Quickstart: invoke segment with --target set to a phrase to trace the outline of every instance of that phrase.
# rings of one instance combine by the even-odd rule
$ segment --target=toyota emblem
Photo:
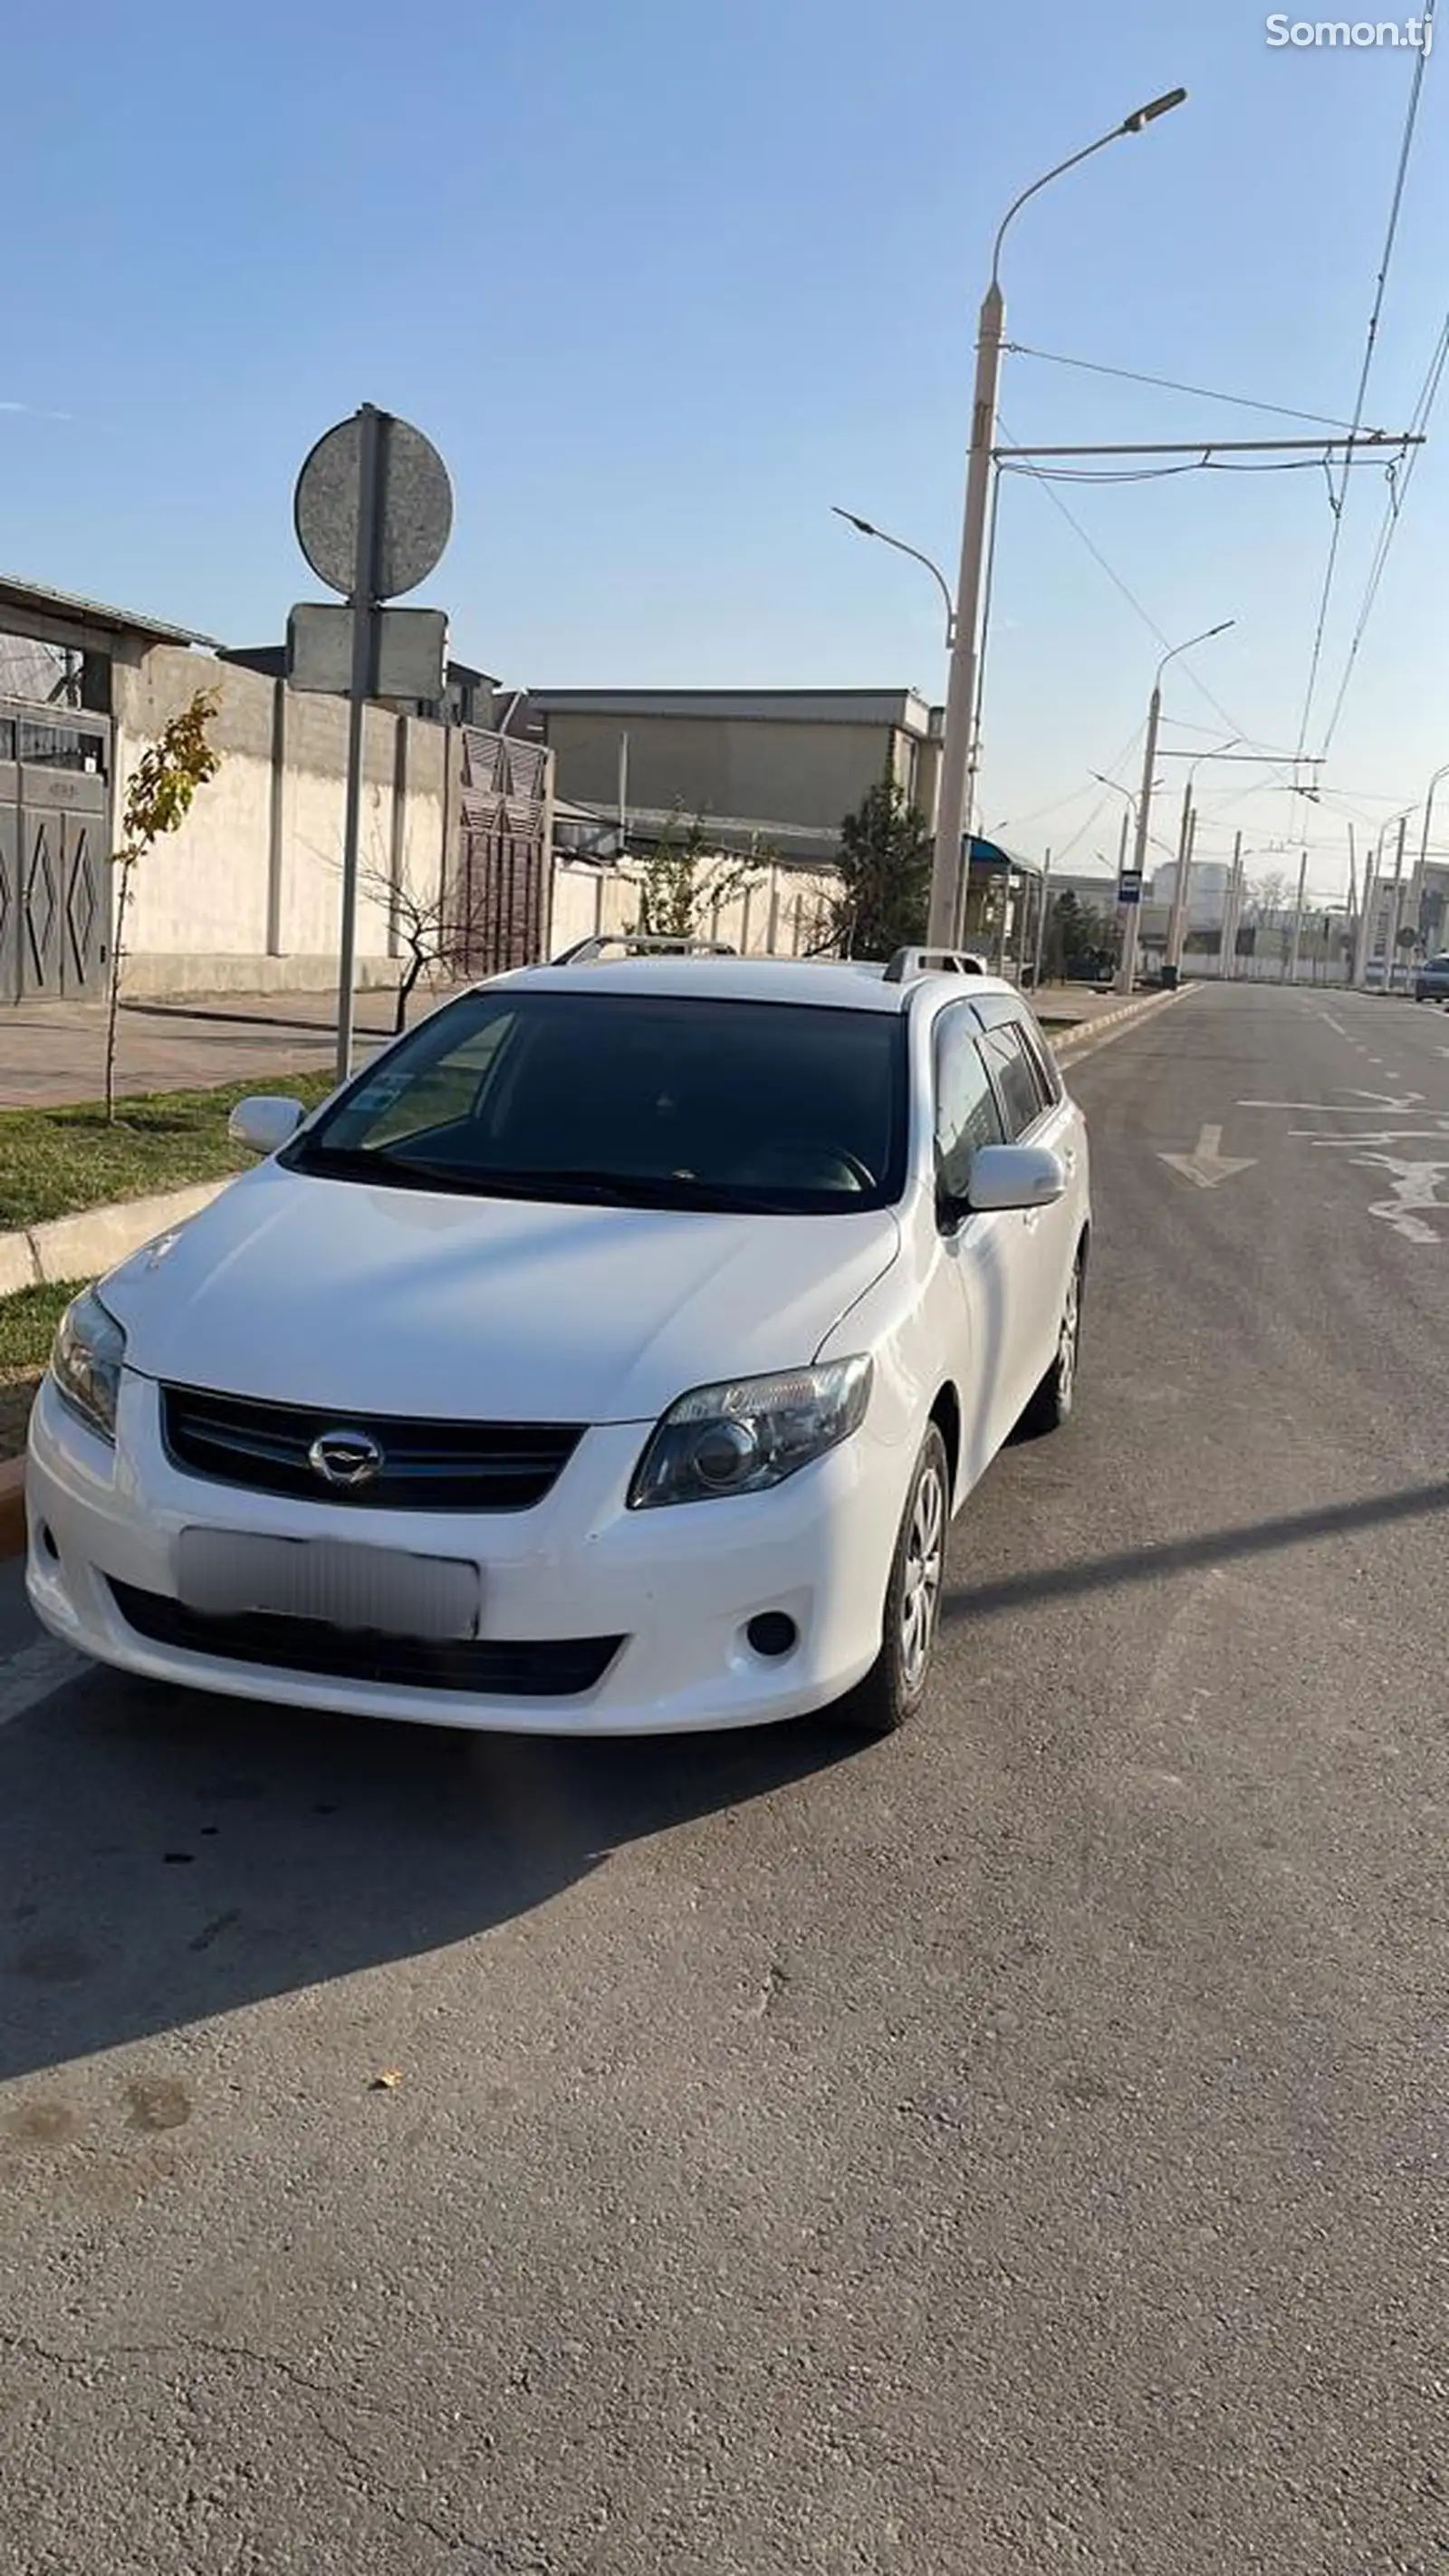
[[[324,1431],[310,1446],[308,1460],[313,1472],[326,1484],[336,1489],[354,1490],[373,1482],[385,1464],[384,1452],[377,1441],[367,1432],[353,1428]]]

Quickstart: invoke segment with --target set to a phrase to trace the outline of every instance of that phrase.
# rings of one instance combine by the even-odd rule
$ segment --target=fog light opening
[[[39,1533],[42,1550],[51,1561],[56,1563],[60,1562],[60,1552],[52,1532],[48,1524],[42,1522]]]
[[[782,1611],[772,1611],[756,1615],[748,1624],[746,1631],[747,1641],[754,1652],[765,1659],[778,1660],[792,1652],[798,1642],[799,1632],[794,1620]]]

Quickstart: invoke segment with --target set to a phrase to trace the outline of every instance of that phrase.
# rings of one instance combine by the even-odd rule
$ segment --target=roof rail
[[[726,943],[689,937],[656,936],[641,934],[594,935],[576,943],[556,958],[546,961],[550,966],[559,967],[592,962],[613,950],[628,956],[659,955],[707,955],[733,957],[739,953]]]
[[[898,984],[920,975],[937,972],[985,976],[990,971],[985,959],[971,953],[904,946],[894,953],[884,970],[884,982]]]

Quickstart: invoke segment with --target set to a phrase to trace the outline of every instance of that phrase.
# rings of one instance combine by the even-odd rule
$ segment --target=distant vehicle
[[[1443,953],[1420,963],[1415,975],[1414,996],[1416,1002],[1435,1001],[1442,1002],[1449,1001],[1449,953]]]
[[[1086,1132],[1027,1004],[974,960],[903,951],[882,968],[644,952],[609,961],[587,954],[492,982],[443,1006],[309,1119],[294,1100],[243,1103],[231,1132],[266,1159],[189,1224],[138,1254],[69,1307],[31,1422],[29,1592],[42,1623],[95,1660],[184,1686],[371,1717],[560,1734],[676,1732],[795,1718],[844,1698],[861,1733],[893,1731],[922,1701],[941,1602],[946,1526],[1018,1422],[1046,1432],[1071,1411],[1089,1223]]]

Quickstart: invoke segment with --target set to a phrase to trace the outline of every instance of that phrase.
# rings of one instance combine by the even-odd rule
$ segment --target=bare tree
[[[1272,871],[1252,881],[1253,890],[1245,907],[1247,918],[1259,923],[1269,923],[1286,908],[1289,895],[1290,879],[1284,871]]]
[[[472,944],[470,925],[460,912],[450,887],[440,885],[425,894],[404,878],[395,879],[390,869],[376,860],[359,870],[359,891],[388,911],[403,948],[403,963],[395,998],[394,1034],[406,1029],[409,1004],[423,975],[438,970],[460,979],[468,974]]]

